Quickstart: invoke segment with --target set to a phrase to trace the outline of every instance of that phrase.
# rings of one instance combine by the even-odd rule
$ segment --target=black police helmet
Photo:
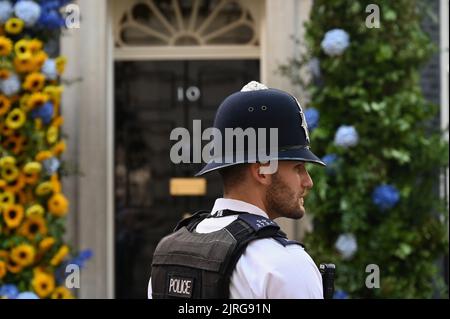
[[[217,111],[214,123],[214,127],[220,131],[223,139],[226,137],[225,128],[235,129],[239,128],[245,131],[248,128],[252,128],[256,131],[261,128],[266,130],[266,144],[268,149],[270,145],[269,134],[271,128],[278,128],[278,148],[275,156],[268,156],[263,159],[286,161],[285,160],[308,162],[326,166],[310,149],[310,142],[308,129],[303,110],[296,98],[289,94],[280,90],[269,88],[257,82],[252,81],[239,92],[234,93],[224,100]],[[220,158],[210,160],[196,176],[200,176],[204,174],[230,166],[245,163],[253,163],[261,160],[258,156],[258,150],[252,150],[245,147],[245,156],[239,160],[231,159],[225,150]],[[225,140],[220,144],[225,145]],[[266,155],[271,154],[267,150]]]

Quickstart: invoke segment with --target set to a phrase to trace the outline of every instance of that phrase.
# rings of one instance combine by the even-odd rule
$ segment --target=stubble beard
[[[267,210],[276,218],[280,217],[284,217],[292,219],[300,219],[304,216],[305,212],[302,202],[300,198],[300,194],[297,194],[290,189],[278,176],[278,174],[274,174],[272,177],[272,183],[267,190],[266,199]]]

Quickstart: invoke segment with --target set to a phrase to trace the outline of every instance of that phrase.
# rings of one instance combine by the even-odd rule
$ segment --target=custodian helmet
[[[240,128],[244,130],[252,128],[256,131],[261,128],[270,133],[270,128],[278,128],[278,148],[275,156],[265,158],[265,160],[295,160],[325,165],[310,149],[310,142],[306,120],[301,106],[295,97],[283,91],[270,88],[254,81],[246,85],[242,90],[231,95],[224,100],[217,111],[213,127],[221,131],[221,136],[226,137],[225,128],[233,129]],[[241,160],[225,160],[227,157],[226,150],[221,158],[209,161],[206,165],[196,176],[200,176],[209,172],[233,165],[252,162],[259,160],[256,150],[246,149],[250,155]],[[269,145],[269,135],[265,145]]]

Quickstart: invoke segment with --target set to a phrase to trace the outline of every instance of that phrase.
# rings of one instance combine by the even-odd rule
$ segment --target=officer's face
[[[305,213],[304,203],[304,199],[308,192],[313,186],[313,182],[305,167],[305,163],[296,161],[280,161],[277,173],[272,176],[271,184],[269,185],[266,196],[266,203],[269,214],[275,218],[279,217],[283,217],[295,219],[299,219],[303,217]]]

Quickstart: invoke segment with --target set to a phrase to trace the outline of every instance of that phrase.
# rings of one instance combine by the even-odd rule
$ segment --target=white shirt
[[[323,299],[322,277],[315,263],[305,250],[299,245],[289,245],[285,247],[271,238],[253,240],[248,246],[238,261],[232,275],[230,283],[230,299]],[[267,214],[259,208],[251,204],[237,200],[220,198],[216,200],[211,213],[227,209],[235,211],[243,211],[268,218]],[[208,233],[222,229],[238,218],[238,215],[204,219],[196,228],[197,233]],[[151,278],[148,287],[148,298],[152,299]]]

